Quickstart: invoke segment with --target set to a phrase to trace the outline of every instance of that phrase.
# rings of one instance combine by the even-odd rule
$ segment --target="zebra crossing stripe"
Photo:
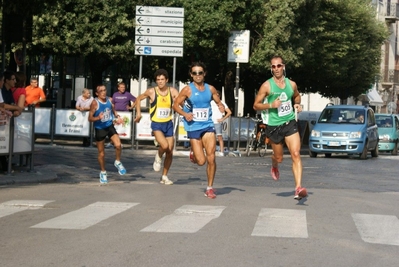
[[[183,205],[183,206],[175,210],[173,214],[164,217],[147,227],[141,230],[141,232],[159,232],[182,233],[194,233],[198,231],[202,228],[212,220],[218,218],[226,207],[224,206],[216,206],[194,205]]]
[[[260,211],[251,236],[285,237],[288,238],[308,238],[307,224],[306,217],[306,210],[279,209],[265,208]]]
[[[361,237],[364,242],[380,244],[393,245],[399,246],[399,221],[396,216],[384,215],[365,214],[361,214],[353,213],[352,216],[358,231]]]
[[[12,200],[10,201],[4,202],[0,204],[0,218],[3,217],[22,211],[29,209],[38,209],[49,203],[53,202],[53,200]]]
[[[138,203],[112,202],[96,202],[78,210],[70,212],[52,219],[43,222],[30,227],[33,228],[40,228],[63,229],[85,229],[102,221],[117,214],[127,210],[134,206],[140,204]]]

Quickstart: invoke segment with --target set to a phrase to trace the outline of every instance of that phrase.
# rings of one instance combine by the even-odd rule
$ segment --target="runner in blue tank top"
[[[271,176],[276,182],[279,178],[278,164],[283,161],[283,151],[284,141],[287,146],[291,155],[292,161],[292,167],[295,183],[295,189],[294,198],[299,200],[307,196],[307,189],[301,186],[302,178],[302,163],[300,155],[300,149],[301,143],[296,120],[296,112],[302,112],[301,102],[301,98],[295,82],[285,77],[285,65],[282,56],[275,56],[270,60],[271,70],[273,77],[263,83],[260,88],[256,96],[253,107],[255,110],[262,111],[262,117],[264,122],[267,126],[266,133],[271,143],[273,152],[272,159]]]
[[[184,126],[191,144],[190,159],[193,163],[196,163],[201,166],[207,163],[207,172],[208,186],[205,192],[205,196],[209,198],[216,198],[215,192],[213,188],[213,183],[216,170],[215,152],[216,148],[215,128],[212,120],[211,101],[214,100],[217,104],[222,112],[224,112],[224,105],[222,104],[215,87],[205,83],[204,80],[206,73],[206,68],[204,64],[200,62],[194,62],[190,68],[190,75],[193,82],[183,88],[176,99],[173,106],[175,111],[184,117]],[[203,149],[205,148],[206,156],[205,155]]]
[[[100,176],[100,183],[108,183],[107,174],[105,168],[105,161],[104,144],[106,136],[110,138],[113,143],[115,147],[116,159],[113,165],[118,169],[118,173],[122,175],[126,174],[126,170],[120,161],[121,155],[121,142],[113,123],[121,124],[122,120],[116,112],[112,103],[112,99],[106,96],[107,91],[105,85],[99,85],[96,89],[97,98],[91,103],[88,120],[93,123],[95,130],[95,137],[99,155],[98,156],[98,161],[101,169]]]

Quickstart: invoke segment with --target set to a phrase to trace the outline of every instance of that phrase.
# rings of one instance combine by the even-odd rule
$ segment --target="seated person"
[[[386,128],[392,127],[392,120],[390,118],[386,118],[388,119],[385,119],[385,121],[383,125],[383,127],[388,127]]]
[[[364,113],[362,112],[356,112],[356,120],[360,122],[360,123],[364,123]]]

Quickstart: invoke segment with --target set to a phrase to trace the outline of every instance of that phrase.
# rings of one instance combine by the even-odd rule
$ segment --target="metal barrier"
[[[7,174],[11,174],[12,170],[12,160],[14,155],[19,155],[19,164],[22,166],[23,156],[26,156],[27,166],[29,166],[28,171],[33,171],[34,167],[33,162],[35,118],[34,113],[34,107],[28,109],[23,111],[20,116],[16,117],[9,117],[3,114],[0,114],[0,156],[8,157],[8,167]]]

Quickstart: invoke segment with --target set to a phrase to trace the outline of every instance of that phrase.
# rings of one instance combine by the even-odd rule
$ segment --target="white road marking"
[[[260,210],[252,235],[253,236],[283,237],[290,238],[308,238],[307,224],[306,217],[306,210],[277,209],[265,208]]]
[[[3,217],[22,211],[29,209],[39,209],[41,208],[48,203],[50,203],[54,201],[52,200],[12,200],[10,201],[4,202],[0,204],[0,218]]]
[[[63,229],[85,229],[102,221],[117,214],[127,210],[134,206],[140,204],[138,203],[112,202],[96,202],[78,210],[70,212],[52,219],[43,222],[35,225],[30,228],[40,228]]]
[[[370,243],[382,244],[391,245],[395,245],[399,246],[399,221],[396,216],[384,215],[365,214],[361,214],[353,213],[352,216],[359,233],[363,241]]]
[[[212,220],[218,218],[226,207],[224,206],[212,206],[190,205],[185,205],[175,210],[173,214],[164,217],[147,227],[141,230],[141,232],[161,232],[184,233],[194,233],[198,231],[208,223]]]

